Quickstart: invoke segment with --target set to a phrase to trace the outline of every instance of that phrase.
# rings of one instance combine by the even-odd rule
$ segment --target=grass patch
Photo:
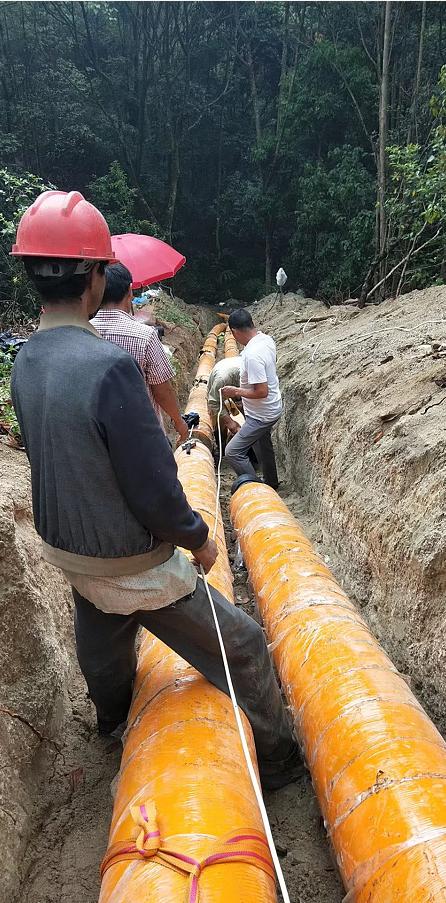
[[[196,325],[192,319],[175,305],[175,303],[165,298],[157,299],[156,300],[154,305],[156,314],[159,318],[171,323],[185,327],[195,329]]]

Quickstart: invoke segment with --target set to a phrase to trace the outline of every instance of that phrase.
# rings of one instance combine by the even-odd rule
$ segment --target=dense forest
[[[0,160],[1,298],[4,312],[28,311],[32,304],[19,268],[7,255],[19,213],[43,186],[82,190],[103,211],[113,232],[140,231],[165,238],[188,256],[188,265],[176,281],[175,289],[189,299],[215,302],[232,297],[252,301],[272,285],[278,265],[286,269],[291,287],[331,302],[360,296],[362,304],[443,279],[446,202],[446,70],[442,70],[446,32],[444,4],[411,2],[3,2],[0,6]]]

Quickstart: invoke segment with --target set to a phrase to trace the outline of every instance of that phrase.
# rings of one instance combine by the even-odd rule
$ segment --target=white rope
[[[200,566],[201,573],[213,616],[220,647],[226,677],[237,726],[249,775],[259,808],[270,851],[284,903],[290,903],[290,898],[277,852],[261,790],[250,754],[241,716],[233,684],[225,647],[214,603],[203,567]],[[212,537],[215,541],[218,524],[219,502],[221,485],[222,443],[220,417],[223,406],[222,390],[220,388],[220,406],[217,423],[219,443],[219,458],[217,472],[217,489],[215,515]]]

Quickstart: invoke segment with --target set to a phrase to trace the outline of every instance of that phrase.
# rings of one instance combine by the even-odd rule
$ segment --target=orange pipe
[[[230,700],[159,640],[144,630],[112,819],[108,850],[104,862],[112,862],[103,874],[99,903],[194,903],[191,877],[175,869],[182,860],[151,856],[150,846],[161,843],[172,852],[201,861],[216,851],[216,863],[202,869],[197,885],[200,903],[255,903],[276,903],[275,885],[255,796],[243,762],[243,755]],[[189,455],[179,447],[176,453],[179,475],[190,503],[213,529],[216,500],[216,482],[211,452],[198,442]],[[208,577],[210,583],[233,602],[232,577],[225,542],[221,513],[218,508],[217,534],[218,558]],[[139,853],[129,860],[113,858],[120,845],[132,847],[140,831],[136,822],[144,806],[149,815],[153,834],[159,831],[160,839],[148,837],[145,825],[140,837],[148,850],[144,861]],[[227,857],[238,845],[223,843],[224,836],[246,834],[259,838],[248,842],[248,848],[268,864],[266,871],[240,856],[239,861],[224,861],[219,856]],[[249,722],[243,718],[252,757],[255,762],[255,749]],[[152,802],[156,808],[157,820],[152,823]],[[206,387],[203,383],[200,390],[206,398]]]
[[[218,336],[225,332],[226,330],[226,322],[222,322],[224,323],[218,323],[212,328],[211,333],[216,335]]]
[[[212,450],[214,435],[214,431],[211,417],[208,410],[207,401],[207,385],[209,376],[215,363],[219,335],[226,331],[226,326],[223,322],[215,325],[204,342],[192,389],[190,393],[185,412],[195,411],[199,414],[200,420],[199,426],[193,430],[192,436],[205,444],[208,448]]]
[[[232,334],[231,330],[228,327],[225,332],[224,339],[224,352],[226,358],[238,356],[239,354],[237,343]]]
[[[207,385],[209,376],[215,363],[215,352],[203,351],[200,358],[196,374],[186,407],[186,413],[193,411],[198,412],[200,419],[199,426],[193,430],[192,437],[201,441],[210,449],[212,449],[214,432],[211,417],[209,413],[207,402]]]
[[[446,744],[396,669],[375,640],[367,626],[276,493],[265,485],[253,483],[241,486],[231,500],[231,514],[264,623],[274,651],[275,661],[293,713],[296,730],[302,743],[324,819],[347,891],[346,901],[358,903],[424,903],[446,900]]]

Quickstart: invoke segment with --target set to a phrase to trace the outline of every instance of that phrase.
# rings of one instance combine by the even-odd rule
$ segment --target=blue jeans
[[[226,446],[225,456],[237,475],[247,474],[255,478],[256,474],[248,455],[249,451],[253,448],[262,469],[264,481],[275,489],[278,485],[278,478],[274,451],[271,438],[271,431],[281,417],[271,422],[267,423],[247,417],[242,427]]]

